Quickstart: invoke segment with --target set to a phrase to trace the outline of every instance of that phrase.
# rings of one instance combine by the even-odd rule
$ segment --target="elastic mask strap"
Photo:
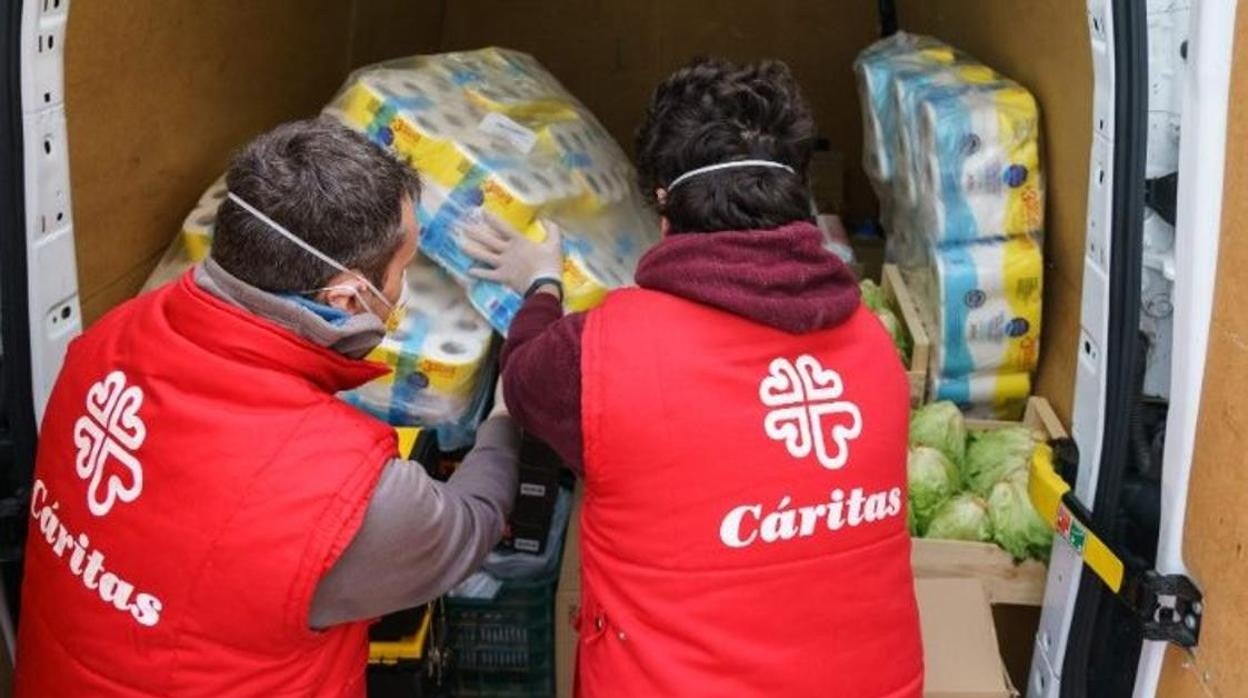
[[[229,191],[227,197],[246,211],[264,223],[270,228],[318,259],[335,269],[355,277],[365,284],[389,309],[393,309],[393,305],[375,285],[362,275],[347,268],[336,260],[322,252],[302,239],[295,235],[234,193]]]
[[[670,191],[686,180],[704,174],[729,169],[752,167],[759,167],[785,170],[791,174],[796,174],[795,170],[789,165],[771,160],[749,159],[719,163],[697,168],[686,172],[676,177],[666,188]]]

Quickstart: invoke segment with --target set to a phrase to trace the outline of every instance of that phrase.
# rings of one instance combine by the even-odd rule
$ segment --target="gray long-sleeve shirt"
[[[315,628],[371,617],[420,604],[438,597],[476,570],[501,535],[517,486],[518,433],[509,416],[489,418],[478,431],[476,445],[446,484],[432,479],[418,463],[397,459],[388,463],[372,496],[362,527],[341,557],[318,585],[311,608],[310,623]]]
[[[419,463],[397,458],[386,463],[369,503],[362,525],[341,557],[319,582],[309,612],[309,626],[316,628],[371,618],[424,603],[438,597],[476,570],[501,536],[517,490],[519,431],[508,416],[493,416],[478,429],[477,444],[446,483],[433,480]],[[357,359],[371,350],[385,333],[376,317],[360,315],[341,325],[333,325],[296,302],[251,287],[219,267],[210,259],[195,270],[196,284],[211,294],[279,325],[311,341]]]

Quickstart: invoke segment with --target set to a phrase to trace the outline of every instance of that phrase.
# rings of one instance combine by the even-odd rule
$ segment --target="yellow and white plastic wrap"
[[[386,335],[384,341],[366,358],[390,366],[393,372],[359,388],[342,394],[343,399],[396,426],[419,426],[434,427],[457,424],[468,414],[481,389],[481,378],[490,356],[492,329],[469,304],[463,290],[441,269],[428,260],[418,258],[407,268],[408,300],[406,313],[398,329]]]
[[[918,96],[913,115],[899,132],[904,140],[901,155],[911,188],[906,202],[914,207],[910,223],[921,238],[938,243],[964,242],[998,236],[1029,235],[1039,238],[1043,223],[1043,182],[1039,156],[1039,115],[1035,100],[1027,90],[981,66],[949,66],[938,72],[945,80],[915,90]]]
[[[864,112],[866,150],[863,161],[881,194],[881,207],[888,234],[886,256],[907,278],[933,345],[929,370],[931,394],[937,399],[949,399],[977,413],[999,417],[1012,416],[1030,390],[1030,376],[1038,358],[1041,317],[1044,189],[1038,105],[1032,95],[1017,83],[933,38],[908,35],[886,39],[865,50],[856,63]]]
[[[659,238],[657,220],[636,189],[634,172],[625,154],[592,115],[531,57],[517,52],[492,49],[399,59],[356,72],[325,111],[392,151],[421,175],[423,190],[418,212],[422,250],[468,288],[470,301],[494,327],[504,334],[521,302],[519,295],[497,284],[474,279],[466,272],[475,264],[459,247],[465,226],[490,222],[540,241],[546,235],[545,220],[563,230],[567,260],[564,271],[565,305],[570,310],[585,310],[599,303],[608,289],[630,283],[639,256]]]
[[[207,258],[210,249],[219,206],[226,196],[227,192],[223,174],[204,193],[192,211],[187,215],[182,226],[181,233],[186,251],[192,261],[197,262]]]
[[[1021,419],[1031,392],[1031,381],[1029,372],[1014,373],[996,373],[976,374],[955,378],[944,378],[936,375],[931,378],[930,393],[932,401],[948,400],[965,407],[966,415],[975,418],[1012,421]]]
[[[1043,289],[1043,261],[1039,245],[1027,235],[933,247],[931,261],[919,270],[913,270],[907,275],[933,346],[930,376],[951,379],[991,373],[1025,373],[1034,369],[1038,360]]]

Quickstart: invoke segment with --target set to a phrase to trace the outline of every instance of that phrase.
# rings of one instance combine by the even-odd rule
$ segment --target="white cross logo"
[[[825,468],[834,470],[843,467],[849,456],[849,442],[861,435],[862,419],[858,406],[852,402],[841,400],[844,390],[842,379],[836,371],[823,368],[817,359],[809,355],[801,355],[794,361],[784,358],[776,358],[770,363],[769,372],[759,384],[759,397],[764,406],[771,408],[764,420],[765,432],[770,439],[783,442],[793,458],[807,458],[813,450],[819,463]]]
[[[90,388],[85,399],[86,413],[75,422],[73,437],[77,448],[76,471],[79,477],[90,481],[87,500],[89,509],[96,516],[105,516],[117,501],[132,502],[141,494],[143,475],[141,465],[135,453],[142,445],[146,436],[146,426],[138,414],[143,401],[143,391],[137,386],[127,386],[127,377],[120,371],[113,371]],[[110,462],[115,462],[123,474],[106,473]]]

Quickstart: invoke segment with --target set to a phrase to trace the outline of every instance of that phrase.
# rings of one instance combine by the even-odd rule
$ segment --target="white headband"
[[[668,192],[683,182],[691,178],[708,173],[728,169],[748,167],[761,167],[785,170],[791,174],[796,174],[795,170],[787,164],[769,160],[749,159],[743,160],[724,162],[697,168],[686,172],[673,179],[667,187]]]

